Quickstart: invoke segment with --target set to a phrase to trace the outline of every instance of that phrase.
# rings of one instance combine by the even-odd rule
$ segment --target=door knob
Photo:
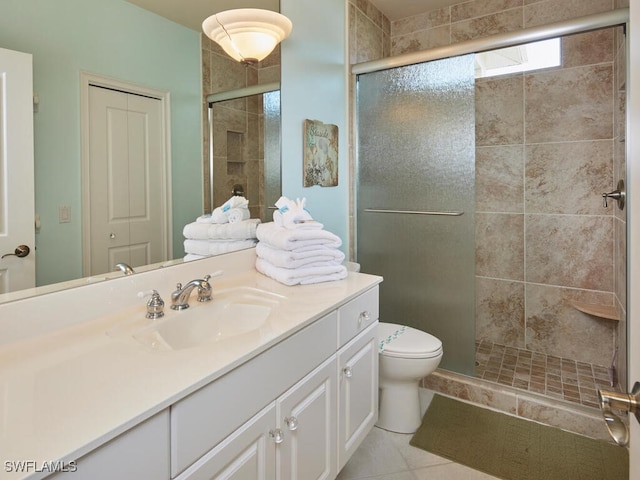
[[[16,256],[20,258],[22,258],[28,256],[30,252],[30,248],[26,245],[20,245],[15,249],[14,253],[10,253],[2,255],[0,258],[4,258],[8,256]]]
[[[626,446],[629,441],[629,434],[627,426],[618,416],[613,413],[612,409],[616,409],[630,412],[635,414],[637,421],[640,422],[640,382],[635,382],[631,393],[622,393],[602,390],[598,390],[598,398],[607,429],[609,433],[616,443],[621,446]]]

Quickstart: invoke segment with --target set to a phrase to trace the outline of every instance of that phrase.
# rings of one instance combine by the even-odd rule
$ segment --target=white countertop
[[[109,314],[0,346],[0,478],[24,478],[29,474],[7,473],[4,462],[33,461],[38,463],[75,460],[277,343],[380,282],[380,277],[350,272],[346,279],[312,285],[288,287],[251,270],[211,279],[215,302],[215,290],[237,286],[250,286],[282,295],[286,298],[271,312],[267,324],[258,335],[240,336],[231,341],[217,342],[213,339],[197,347],[180,350],[157,351],[145,346],[127,334],[127,319],[144,322],[145,308],[144,300],[126,307],[117,314]],[[207,308],[207,304],[197,304],[194,293],[190,302],[193,308]],[[47,473],[35,473],[30,478],[43,478]],[[181,313],[168,310],[167,315]],[[168,301],[168,292],[161,292]]]

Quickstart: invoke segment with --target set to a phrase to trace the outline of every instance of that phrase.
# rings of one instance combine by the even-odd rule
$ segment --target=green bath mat
[[[409,443],[414,446],[505,480],[628,480],[628,454],[627,449],[602,441],[592,439],[471,405],[436,394],[423,419],[422,424]]]

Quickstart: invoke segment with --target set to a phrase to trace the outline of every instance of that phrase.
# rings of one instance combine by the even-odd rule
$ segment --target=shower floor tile
[[[597,390],[601,388],[611,390],[609,368],[605,366],[601,366],[517,348],[502,345],[486,341],[478,341],[476,345],[476,377],[525,390],[547,395],[552,398],[556,398],[590,407],[599,408]],[[618,385],[614,385],[614,389],[619,391]]]

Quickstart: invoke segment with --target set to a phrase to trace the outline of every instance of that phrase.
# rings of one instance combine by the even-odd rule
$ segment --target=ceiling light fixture
[[[246,64],[254,64],[264,59],[273,51],[275,47],[291,33],[292,23],[288,18],[281,14],[273,11],[260,9],[234,9],[221,12],[207,18],[202,25],[204,33],[211,39],[220,45],[227,54],[237,61]]]

